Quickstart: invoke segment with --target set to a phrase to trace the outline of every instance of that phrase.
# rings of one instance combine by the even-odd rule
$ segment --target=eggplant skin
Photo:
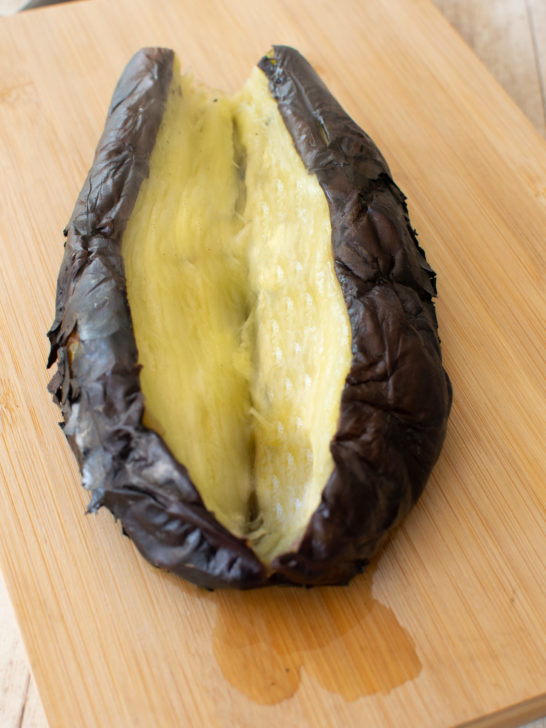
[[[306,60],[293,48],[277,46],[257,64],[267,76],[271,93],[308,173],[315,175],[327,198],[331,218],[334,267],[347,306],[352,334],[352,362],[342,395],[338,429],[330,445],[335,466],[297,550],[278,556],[267,568],[244,541],[228,532],[207,510],[184,465],[176,460],[160,436],[142,424],[144,403],[139,381],[138,354],[128,305],[120,243],[141,184],[148,174],[149,161],[164,111],[175,59],[171,49],[143,48],[132,58],[118,82],[91,168],[66,229],[65,253],[58,280],[55,320],[48,334],[52,348],[47,366],[58,365],[48,388],[62,411],[64,432],[77,458],[84,487],[90,491],[90,512],[106,505],[147,560],[205,588],[255,588],[273,584],[316,585],[346,584],[378,551],[391,529],[402,521],[421,494],[443,444],[452,398],[451,382],[443,368],[433,298],[436,293],[435,277],[411,227],[404,195],[394,183],[386,162],[374,143],[343,110]]]

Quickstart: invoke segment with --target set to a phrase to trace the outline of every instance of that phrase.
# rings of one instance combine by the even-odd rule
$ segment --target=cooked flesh
[[[320,500],[321,492],[333,468],[329,445],[337,427],[342,389],[351,361],[351,334],[346,306],[333,267],[330,218],[326,198],[315,177],[307,173],[269,91],[266,76],[257,68],[241,91],[229,97],[197,85],[189,74],[181,76],[175,67],[168,103],[151,159],[149,177],[143,184],[122,241],[128,296],[139,355],[141,384],[145,399],[145,424],[159,433],[188,472],[207,507],[229,531],[247,539],[266,564],[297,543]]]

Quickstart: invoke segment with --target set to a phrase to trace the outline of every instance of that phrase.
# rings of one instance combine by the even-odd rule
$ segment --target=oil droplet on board
[[[372,570],[352,581],[349,587],[322,587],[309,590],[294,588],[268,588],[252,592],[218,592],[211,596],[217,604],[217,620],[213,637],[214,653],[225,679],[235,688],[257,704],[270,705],[290,698],[298,690],[303,671],[328,691],[339,695],[348,701],[376,693],[385,693],[417,676],[422,669],[413,641],[407,632],[397,621],[392,611],[371,596]]]

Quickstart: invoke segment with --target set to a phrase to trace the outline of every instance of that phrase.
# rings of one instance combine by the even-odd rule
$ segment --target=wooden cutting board
[[[544,142],[428,0],[243,0],[227,3],[216,0],[89,0],[0,20],[0,160],[1,168],[0,363],[0,558],[51,727],[305,726],[440,727],[458,725],[509,726],[546,713],[546,536],[544,466],[544,247],[546,228],[546,150]],[[235,90],[271,43],[293,44],[306,55],[347,109],[376,140],[408,198],[413,223],[439,279],[438,312],[445,362],[454,384],[454,406],[445,448],[422,500],[370,570],[346,588],[271,589],[253,593],[209,593],[144,563],[107,512],[85,517],[87,497],[46,390],[46,331],[52,320],[56,276],[62,254],[62,231],[90,164],[114,84],[131,54],[143,45],[168,45],[209,85]]]

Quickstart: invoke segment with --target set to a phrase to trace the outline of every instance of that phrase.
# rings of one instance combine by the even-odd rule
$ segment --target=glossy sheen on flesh
[[[264,74],[257,68],[244,88],[231,98],[206,89],[175,70],[164,117],[151,158],[149,179],[144,182],[123,238],[123,252],[128,296],[139,355],[141,385],[145,398],[145,424],[158,432],[188,472],[207,507],[230,532],[247,537],[266,564],[300,539],[334,467],[329,445],[337,429],[342,388],[351,363],[351,336],[347,310],[333,266],[330,216],[326,198],[316,179],[306,171],[272,97]]]

